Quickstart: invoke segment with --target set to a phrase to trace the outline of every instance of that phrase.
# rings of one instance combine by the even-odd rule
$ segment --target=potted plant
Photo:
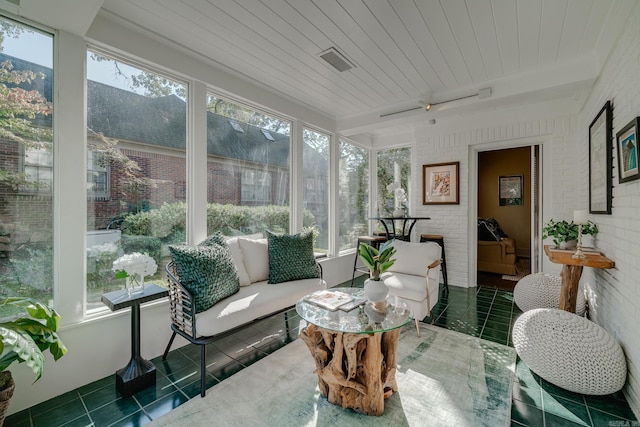
[[[26,313],[11,320],[0,322],[0,426],[3,424],[7,409],[9,400],[13,394],[15,386],[11,373],[7,369],[13,362],[24,363],[32,369],[35,375],[34,383],[42,376],[44,362],[44,351],[49,350],[56,361],[66,353],[67,349],[58,336],[57,332],[60,316],[56,311],[41,303],[28,298],[8,298],[1,305],[6,306],[10,305],[26,311]]]
[[[375,303],[385,301],[389,290],[381,279],[381,275],[393,265],[396,260],[391,257],[397,252],[393,244],[393,240],[388,240],[381,245],[379,249],[365,243],[361,243],[358,249],[358,253],[360,258],[370,271],[369,279],[365,281],[364,288],[365,294],[368,300]]]
[[[574,246],[578,238],[578,224],[564,220],[560,221],[555,221],[551,219],[543,226],[543,239],[552,238],[554,243],[557,247],[562,249]],[[582,235],[595,235],[599,232],[597,225],[591,221],[582,225]]]

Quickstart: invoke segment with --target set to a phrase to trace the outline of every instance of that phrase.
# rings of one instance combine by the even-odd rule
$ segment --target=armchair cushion
[[[441,247],[436,243],[430,242],[418,243],[414,243],[397,240],[394,240],[393,245],[396,250],[395,262],[387,271],[396,272],[425,277],[427,266],[437,259],[441,258]]]

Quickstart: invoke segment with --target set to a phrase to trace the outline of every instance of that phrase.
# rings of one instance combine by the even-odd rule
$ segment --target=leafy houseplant
[[[383,273],[394,264],[395,259],[390,258],[395,254],[396,250],[392,244],[394,240],[388,240],[381,245],[379,249],[376,248],[365,243],[361,243],[358,252],[360,258],[370,271],[370,279],[376,281],[380,281],[380,275]]]
[[[573,222],[570,223],[565,220],[557,221],[550,219],[544,226],[542,230],[543,232],[543,239],[551,237],[556,246],[560,247],[561,243],[576,240],[578,239],[578,233],[579,225]],[[593,235],[597,234],[599,230],[596,224],[589,220],[588,223],[582,225],[582,234]]]
[[[44,362],[44,351],[49,350],[55,360],[59,359],[68,351],[58,336],[57,332],[60,316],[56,311],[41,303],[28,298],[8,298],[1,304],[15,306],[26,311],[26,315],[18,317],[8,321],[0,322],[0,393],[5,395],[8,400],[13,393],[14,383],[11,374],[7,369],[13,362],[24,363],[32,369],[35,375],[34,383],[42,376]],[[0,425],[2,425],[8,404],[0,406]]]
[[[367,299],[374,304],[376,310],[382,311],[384,308],[389,289],[381,278],[381,274],[393,265],[396,260],[391,257],[397,252],[391,241],[386,241],[378,249],[365,243],[361,243],[358,249],[359,256],[369,270],[370,274],[370,278],[364,282],[364,292]]]

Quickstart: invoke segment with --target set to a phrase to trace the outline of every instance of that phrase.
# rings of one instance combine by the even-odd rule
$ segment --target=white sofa
[[[240,237],[235,237],[227,240],[240,281],[240,288],[238,292],[217,302],[208,310],[192,315],[193,298],[180,282],[172,262],[166,267],[169,284],[169,296],[173,334],[163,356],[163,361],[166,357],[177,333],[193,343],[201,346],[201,396],[205,396],[205,349],[207,344],[259,319],[290,309],[304,296],[319,289],[326,289],[326,283],[322,278],[320,265],[318,263],[319,278],[297,280],[274,284],[268,284],[269,270],[268,243],[267,239],[255,239]]]
[[[395,240],[393,245],[396,249],[395,262],[381,277],[389,289],[389,295],[398,297],[407,304],[412,311],[418,334],[420,333],[419,322],[430,314],[431,310],[437,302],[439,297],[439,283],[442,248],[436,242],[407,242]]]

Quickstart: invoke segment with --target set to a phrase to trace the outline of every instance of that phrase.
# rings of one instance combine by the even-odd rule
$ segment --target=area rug
[[[385,411],[381,417],[366,416],[329,403],[319,392],[312,358],[304,342],[299,339],[209,389],[205,398],[195,397],[149,425],[154,426],[200,426],[209,425],[232,426],[464,426],[510,426],[512,388],[514,379],[516,354],[513,348],[433,326],[422,324],[419,339],[414,328],[407,326],[401,334],[397,354],[397,378],[398,391],[385,401]]]
[[[502,279],[512,281],[518,281],[531,272],[530,261],[529,259],[518,259],[516,266],[516,275],[502,275]]]

